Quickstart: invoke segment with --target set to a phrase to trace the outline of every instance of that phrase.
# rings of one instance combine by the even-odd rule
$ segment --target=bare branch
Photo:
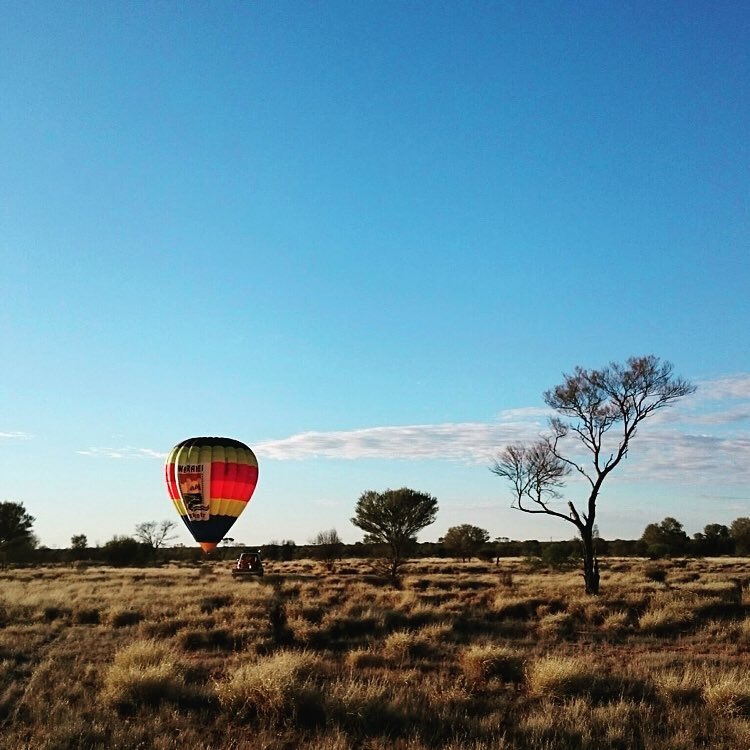
[[[599,579],[594,540],[597,501],[603,482],[627,455],[631,441],[641,423],[658,410],[695,391],[695,387],[686,380],[674,376],[672,364],[652,355],[629,358],[624,364],[612,363],[599,370],[587,370],[577,366],[558,386],[544,393],[544,401],[561,415],[550,420],[551,436],[530,446],[516,445],[507,447],[490,468],[496,474],[509,480],[513,489],[515,507],[525,512],[556,516],[574,524],[579,529],[584,553],[584,577],[588,593],[598,593]],[[586,478],[590,486],[585,513],[580,512],[569,501],[569,516],[554,510],[547,504],[560,496],[558,489],[572,469]],[[574,437],[590,456],[588,469],[561,450],[561,441],[568,436]]]
[[[564,479],[570,472],[569,466],[557,456],[548,440],[542,440],[529,446],[518,444],[509,446],[501,453],[490,468],[493,473],[509,480],[513,488],[515,497],[513,507],[527,513],[545,514],[559,517],[570,522],[574,522],[571,518],[549,507],[549,501],[561,497],[558,488],[564,487]]]

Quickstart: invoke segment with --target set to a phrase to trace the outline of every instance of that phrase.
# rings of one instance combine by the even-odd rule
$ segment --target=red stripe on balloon
[[[252,494],[257,483],[258,475],[257,467],[246,464],[229,463],[221,461],[211,463],[211,497],[225,499],[247,501]]]

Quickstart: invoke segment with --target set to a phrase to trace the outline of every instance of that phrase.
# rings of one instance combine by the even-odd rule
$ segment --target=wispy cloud
[[[700,383],[698,393],[659,413],[643,425],[631,446],[631,452],[623,467],[622,478],[639,481],[646,478],[660,481],[708,483],[720,480],[722,484],[750,481],[750,431],[743,429],[750,415],[750,375],[742,374]],[[489,461],[508,444],[534,440],[546,431],[547,419],[554,413],[547,408],[529,407],[504,411],[492,422],[450,423],[375,427],[344,431],[300,433],[284,439],[267,441],[256,446],[257,455],[276,460],[301,460],[313,458],[354,459],[372,458],[398,460],[434,459],[481,464]]]
[[[356,459],[369,458],[403,460],[437,459],[476,462],[486,462],[497,450],[499,446],[512,442],[536,439],[543,426],[534,420],[518,420],[505,422],[501,420],[495,423],[449,423],[365,428],[347,431],[321,432],[305,432],[284,439],[267,441],[256,446],[255,451],[259,456],[279,460],[299,460],[311,458]]]
[[[661,410],[648,420],[650,425],[669,425],[676,426],[682,424],[693,426],[701,424],[718,426],[725,425],[729,426],[750,418],[750,374],[739,374],[710,380],[697,381],[697,391],[682,399],[670,408]]]
[[[750,373],[740,373],[710,380],[702,380],[697,382],[698,387],[695,395],[696,399],[705,400],[746,399],[750,399]]]
[[[5,431],[0,433],[0,440],[27,440],[32,439],[32,435],[28,433],[19,431]]]
[[[750,435],[727,437],[704,434],[659,431],[649,432],[643,431],[634,441],[624,476],[630,479],[654,479],[685,483],[710,483],[718,481],[723,485],[750,482]]]
[[[163,459],[168,455],[164,452],[155,451],[149,448],[140,448],[128,446],[120,448],[100,447],[92,447],[76,451],[78,454],[90,457],[97,458],[124,459],[128,460],[139,459]]]
[[[717,425],[731,425],[745,421],[750,420],[750,405],[746,404],[740,404],[732,408],[724,410],[697,415],[690,416],[690,421],[694,424]]]
[[[700,383],[698,391],[672,407],[658,412],[642,426],[632,443],[630,453],[618,476],[629,481],[652,480],[687,483],[732,485],[750,482],[750,431],[747,426],[750,415],[750,374],[738,374]],[[337,431],[310,431],[256,444],[252,446],[259,457],[278,461],[320,459],[438,460],[487,465],[498,452],[511,443],[533,441],[546,432],[548,417],[554,413],[543,406],[504,410],[492,421],[368,427]],[[118,448],[94,447],[76,451],[81,455],[97,458],[122,459],[163,459],[166,454],[152,449],[127,446]],[[23,433],[0,433],[0,437],[19,439],[30,437]]]

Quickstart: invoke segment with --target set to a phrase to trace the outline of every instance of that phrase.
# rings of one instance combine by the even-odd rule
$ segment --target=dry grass
[[[593,689],[597,681],[597,674],[592,668],[590,662],[581,658],[557,656],[545,656],[532,663],[528,668],[527,676],[528,688],[531,694],[536,696],[557,699],[567,698],[581,694],[589,694]]]
[[[750,716],[750,675],[746,669],[735,669],[709,676],[703,688],[702,695],[704,700],[710,709],[718,714],[730,716]]]
[[[700,699],[705,681],[705,675],[693,666],[681,670],[670,669],[662,673],[658,673],[652,678],[658,692],[671,702],[684,703],[695,702]]]
[[[505,646],[475,644],[468,647],[460,654],[460,665],[465,678],[469,684],[482,684],[494,678],[507,682],[520,682],[524,675],[524,659],[519,653]]]
[[[401,663],[427,656],[439,644],[435,644],[429,634],[422,631],[397,631],[390,634],[385,638],[382,649],[382,654],[388,662]]]
[[[659,635],[670,635],[678,633],[691,625],[695,619],[695,612],[691,606],[684,598],[673,595],[662,597],[654,597],[648,608],[641,616],[638,623],[641,630],[647,633]]]
[[[188,695],[184,679],[182,666],[178,663],[171,649],[160,643],[153,641],[137,641],[124,648],[115,655],[114,662],[105,675],[104,687],[101,696],[105,703],[121,707],[131,705],[155,705],[161,702],[176,702]]]
[[[0,571],[0,711],[4,744],[19,750],[124,750],[143,746],[160,750],[242,750],[249,748],[320,750],[505,750],[621,750],[645,746],[653,750],[689,750],[700,747],[745,750],[750,744],[750,690],[747,653],[750,642],[750,559],[660,561],[664,575],[648,576],[649,560],[602,560],[602,596],[583,597],[578,573],[540,570],[521,560],[505,560],[501,566],[428,559],[411,563],[401,590],[373,577],[367,561],[345,561],[331,575],[314,562],[272,563],[264,580],[232,581],[227,564],[164,567],[159,569],[59,568]]]
[[[261,658],[257,661],[241,664],[216,685],[216,692],[221,705],[229,709],[239,718],[258,718],[272,725],[293,723],[309,719],[321,703],[321,694],[316,686],[315,678],[322,676],[324,670],[321,658],[310,652],[281,651],[271,656]]]

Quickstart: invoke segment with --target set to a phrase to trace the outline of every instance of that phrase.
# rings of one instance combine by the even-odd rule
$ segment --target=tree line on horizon
[[[693,384],[673,374],[672,364],[650,354],[595,369],[578,368],[563,377],[563,382],[542,394],[546,404],[560,415],[549,420],[550,433],[529,444],[517,443],[504,447],[489,469],[511,487],[512,507],[525,513],[552,516],[573,525],[577,538],[572,542],[553,542],[496,540],[490,545],[488,532],[468,524],[451,528],[439,542],[417,544],[417,534],[435,521],[439,505],[435,496],[404,487],[397,490],[366,491],[359,497],[351,523],[365,532],[363,542],[353,545],[358,553],[366,552],[379,560],[379,571],[395,580],[408,557],[423,549],[465,558],[473,556],[495,557],[515,555],[546,557],[551,564],[579,560],[586,594],[599,594],[599,556],[636,554],[654,557],[682,554],[749,554],[750,518],[737,518],[730,527],[710,523],[690,540],[676,519],[667,517],[660,523],[648,524],[640,540],[604,540],[599,537],[596,521],[598,499],[605,481],[626,457],[640,423],[696,390]],[[173,521],[139,523],[134,537],[116,537],[100,549],[132,559],[164,552],[176,525]],[[19,503],[4,503],[0,521],[16,529],[16,538],[0,530],[0,551],[7,560],[13,551],[33,550],[32,518]],[[309,547],[330,559],[332,554],[320,552],[334,548],[343,551],[353,546],[342,544],[335,529],[320,533]],[[562,489],[571,473],[584,479],[585,495],[582,505],[563,498]],[[294,554],[295,543],[288,541],[282,544],[262,546],[268,556]],[[71,551],[90,552],[84,534],[71,539]],[[564,506],[552,503],[562,499]]]
[[[436,541],[417,542],[413,535],[402,538],[396,555],[382,547],[388,543],[374,533],[355,543],[344,543],[335,528],[319,532],[306,543],[299,544],[290,539],[254,545],[236,544],[234,539],[229,539],[211,555],[210,559],[232,559],[244,549],[259,549],[266,560],[277,561],[315,559],[324,562],[332,569],[335,562],[351,558],[367,558],[387,561],[381,572],[392,576],[394,559],[397,571],[408,559],[429,557],[498,562],[501,558],[520,557],[540,561],[553,567],[568,567],[581,561],[580,543],[578,539],[542,541],[536,539],[516,540],[505,537],[492,538],[487,530],[466,523],[451,527]],[[72,535],[69,548],[51,548],[39,546],[32,530],[34,518],[27,513],[21,503],[0,501],[0,563],[53,563],[88,561],[114,565],[138,565],[179,561],[200,561],[207,557],[199,547],[170,544],[177,524],[171,520],[143,522],[137,525],[133,535],[116,535],[103,545],[89,546],[86,534]],[[647,557],[653,559],[676,557],[750,556],[750,517],[738,517],[729,525],[710,523],[690,537],[676,518],[666,517],[662,522],[648,524],[638,539],[607,539],[596,536],[595,541],[598,557]],[[379,493],[367,492],[370,499]]]

